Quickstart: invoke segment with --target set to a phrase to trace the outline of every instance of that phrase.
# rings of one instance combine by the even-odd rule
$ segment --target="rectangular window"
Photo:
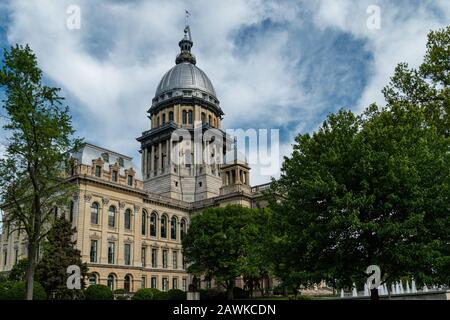
[[[128,175],[127,179],[129,187],[130,186],[134,185],[133,184],[133,176],[132,175]]]
[[[124,261],[125,265],[131,265],[131,245],[129,244],[125,244],[124,247]]]
[[[157,278],[155,277],[151,277],[151,288],[157,288]]]
[[[96,240],[91,240],[90,253],[90,262],[92,263],[96,263],[97,261],[97,249],[98,241]]]
[[[74,219],[74,202],[72,201],[70,202],[69,211],[69,221],[72,223]]]
[[[101,166],[97,166],[99,165],[95,166],[95,176],[97,177],[101,177],[101,170],[102,170]]]
[[[186,270],[186,264],[184,256],[182,256],[182,269],[185,270]]]
[[[173,269],[177,269],[178,267],[178,261],[177,259],[178,255],[178,251],[173,251],[172,259],[173,265]]]
[[[187,291],[187,280],[188,279],[184,278],[182,280],[182,289],[183,291]]]
[[[146,248],[144,245],[141,249],[141,257],[142,267],[145,267],[146,265]]]
[[[6,266],[7,262],[7,250],[4,250],[3,261],[3,265]]]
[[[108,264],[114,264],[115,262],[115,243],[113,242],[109,242],[108,245]]]
[[[117,182],[118,180],[118,172],[114,170],[113,172],[112,170],[112,181]]]
[[[152,249],[152,257],[151,255],[152,263],[152,268],[156,268],[157,266],[157,249]]]
[[[145,288],[146,286],[146,277],[143,276],[141,279],[141,288]]]
[[[168,268],[168,252],[167,250],[163,250],[163,268]]]
[[[168,278],[163,278],[162,281],[162,291],[168,291]]]
[[[174,278],[176,277],[172,278],[172,289],[178,289],[178,278]]]
[[[15,262],[13,263],[17,264],[19,255],[19,251],[17,247],[15,250]]]

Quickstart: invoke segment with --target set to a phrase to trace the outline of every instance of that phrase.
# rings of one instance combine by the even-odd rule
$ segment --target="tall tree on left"
[[[0,161],[0,195],[5,213],[5,219],[10,231],[19,230],[25,231],[27,238],[27,253],[28,263],[26,273],[26,299],[31,300],[33,296],[33,281],[40,243],[46,236],[54,218],[55,208],[65,206],[73,190],[73,186],[66,182],[67,171],[70,167],[69,151],[78,149],[82,141],[75,138],[68,107],[63,105],[64,98],[59,95],[60,89],[47,86],[42,83],[42,71],[38,68],[36,56],[28,46],[17,45],[4,52],[2,67],[0,71],[0,86],[4,89],[5,95],[2,105],[6,122],[3,127],[6,147],[4,157]]]

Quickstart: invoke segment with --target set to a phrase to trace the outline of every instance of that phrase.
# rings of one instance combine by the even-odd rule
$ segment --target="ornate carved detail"
[[[120,200],[119,205],[120,209],[124,209],[125,207],[125,202],[121,202]]]
[[[86,203],[90,203],[92,198],[92,195],[86,194],[84,195],[84,199]]]
[[[141,208],[139,205],[134,205],[134,210],[135,212],[139,212]]]
[[[72,199],[75,201],[77,201],[79,197],[79,194],[77,193],[73,193],[72,195]]]
[[[117,241],[117,237],[114,235],[109,235],[107,239],[110,241]]]
[[[105,206],[106,205],[109,203],[109,198],[105,197],[102,198],[102,202]]]
[[[90,235],[90,238],[95,239],[100,239],[101,237],[96,233],[98,232],[94,232],[94,233]]]
[[[133,239],[129,237],[127,237],[124,241],[124,243],[131,244],[133,243]]]

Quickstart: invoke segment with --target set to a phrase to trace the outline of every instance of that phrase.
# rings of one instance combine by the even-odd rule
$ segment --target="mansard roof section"
[[[108,171],[110,165],[118,164],[120,168],[120,174],[124,175],[126,170],[131,168],[134,170],[136,179],[142,180],[141,170],[134,164],[132,157],[111,150],[89,143],[85,143],[80,149],[80,150],[71,154],[72,157],[78,160],[79,164],[82,164],[92,166],[93,161],[101,158],[103,161],[103,169]]]

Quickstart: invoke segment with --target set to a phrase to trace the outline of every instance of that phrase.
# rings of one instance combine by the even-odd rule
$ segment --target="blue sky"
[[[299,133],[310,132],[318,127],[327,114],[343,107],[358,112],[373,102],[383,103],[381,89],[387,84],[396,64],[407,61],[412,67],[419,64],[425,51],[426,35],[430,29],[436,29],[449,24],[450,1],[352,1],[348,0],[296,1],[208,1],[171,1],[13,0],[0,3],[0,46],[4,48],[16,43],[29,43],[36,53],[47,82],[61,88],[71,110],[78,134],[90,142],[133,156],[139,166],[139,145],[135,139],[150,126],[146,113],[160,78],[172,66],[179,49],[177,45],[183,34],[185,7],[191,12],[190,22],[194,42],[193,53],[197,56],[198,65],[212,80],[225,114],[223,124],[224,128],[280,128],[282,155],[290,153],[292,140]],[[69,30],[66,26],[68,5],[78,5],[81,10],[81,29]],[[367,24],[369,5],[377,5],[380,9],[380,29],[368,29]],[[269,177],[252,170],[252,185],[268,181]]]

